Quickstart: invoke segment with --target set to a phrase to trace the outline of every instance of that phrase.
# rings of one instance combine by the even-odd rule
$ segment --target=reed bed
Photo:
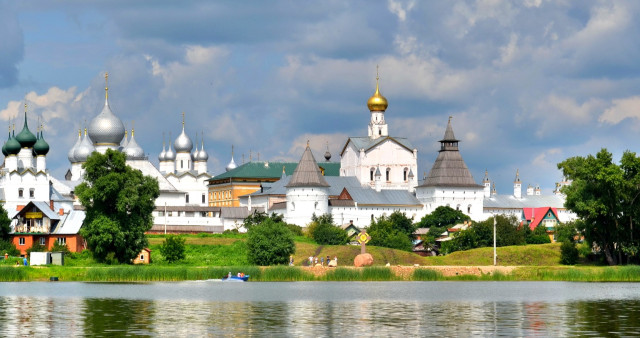
[[[120,282],[151,281],[172,281],[195,280],[218,279],[228,275],[230,272],[234,275],[240,272],[253,276],[259,277],[260,273],[260,269],[256,267],[213,267],[205,268],[183,267],[151,266],[116,266],[118,267],[100,268],[89,268],[86,272],[86,280],[91,281]]]
[[[319,277],[318,280],[331,281],[390,281],[401,280],[401,278],[395,275],[389,268],[383,267],[368,267],[361,269],[353,269],[341,268],[339,267],[328,272],[323,276]]]
[[[422,268],[418,268],[420,269],[414,269],[413,274],[412,272],[411,280],[416,281],[434,281],[443,280],[445,279],[442,274],[441,272],[435,270]]]
[[[285,266],[279,265],[281,266],[276,266],[270,267],[264,270],[257,280],[262,281],[311,281],[315,280],[314,275],[298,267]]]
[[[27,273],[24,268],[4,267],[0,267],[0,282],[8,282],[23,281],[27,280]]]

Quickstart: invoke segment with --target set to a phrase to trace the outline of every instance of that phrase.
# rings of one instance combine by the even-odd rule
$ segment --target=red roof
[[[533,230],[538,226],[545,217],[548,212],[551,211],[556,219],[558,219],[557,209],[550,207],[541,207],[537,208],[523,208],[524,217],[529,224],[530,229]]]

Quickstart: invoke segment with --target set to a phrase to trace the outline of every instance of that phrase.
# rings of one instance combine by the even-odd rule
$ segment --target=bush
[[[163,244],[159,249],[167,262],[172,263],[181,260],[185,258],[185,245],[186,239],[182,237],[173,235],[168,235]]]
[[[57,242],[59,241],[55,241],[50,251],[53,252],[64,252],[65,254],[69,254],[70,252],[66,244],[61,244]]]
[[[27,249],[26,254],[27,252],[27,257],[29,257],[31,252],[46,252],[47,250],[47,248],[45,246],[38,243],[34,243],[31,247],[32,248]]]
[[[292,232],[294,236],[303,236],[304,234],[302,228],[303,227],[297,226],[299,225],[285,223],[286,227]]]
[[[318,225],[315,229],[313,238],[317,244],[324,245],[342,245],[347,243],[348,239],[347,232],[344,230],[334,225],[330,224],[323,223]]]
[[[564,241],[561,246],[561,256],[560,263],[566,265],[574,265],[578,262],[579,253],[574,243],[569,241]]]
[[[276,222],[269,218],[259,224],[252,227],[248,230],[247,240],[248,256],[248,261],[253,264],[264,266],[282,264],[287,264],[291,255],[295,253],[295,247],[294,236],[284,223]]]
[[[10,256],[19,256],[20,252],[12,242],[8,240],[0,240],[0,255],[4,256],[5,252],[6,253]]]

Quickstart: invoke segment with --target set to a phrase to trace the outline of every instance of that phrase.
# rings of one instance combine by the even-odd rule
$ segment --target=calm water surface
[[[214,281],[132,284],[83,283],[0,283],[0,336],[117,336],[130,335],[157,336],[234,336],[238,335],[261,336],[460,336],[600,336],[607,335],[640,336],[640,283],[495,282],[345,282],[257,283],[226,283]]]

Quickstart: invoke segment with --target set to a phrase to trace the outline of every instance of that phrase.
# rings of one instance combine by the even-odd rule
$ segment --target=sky
[[[625,150],[640,151],[640,21],[639,1],[552,1],[538,0],[418,1],[212,1],[44,0],[22,1],[0,0],[0,127],[6,128],[13,120],[20,131],[26,101],[31,131],[42,120],[45,140],[52,146],[46,162],[53,176],[61,178],[70,166],[66,154],[77,138],[77,132],[101,111],[104,102],[105,72],[109,73],[109,101],[113,112],[120,117],[155,164],[164,139],[168,142],[180,133],[183,110],[187,134],[200,145],[203,133],[210,174],[222,174],[235,146],[235,163],[250,160],[299,161],[308,139],[318,161],[327,147],[337,161],[348,136],[366,136],[370,113],[365,103],[375,90],[377,65],[381,92],[390,104],[385,114],[390,136],[407,137],[418,151],[419,178],[433,166],[449,116],[464,159],[477,183],[481,183],[486,169],[500,194],[511,194],[517,169],[524,187],[540,185],[543,194],[549,194],[563,177],[556,164],[570,157],[591,155],[606,147],[618,161]]]

